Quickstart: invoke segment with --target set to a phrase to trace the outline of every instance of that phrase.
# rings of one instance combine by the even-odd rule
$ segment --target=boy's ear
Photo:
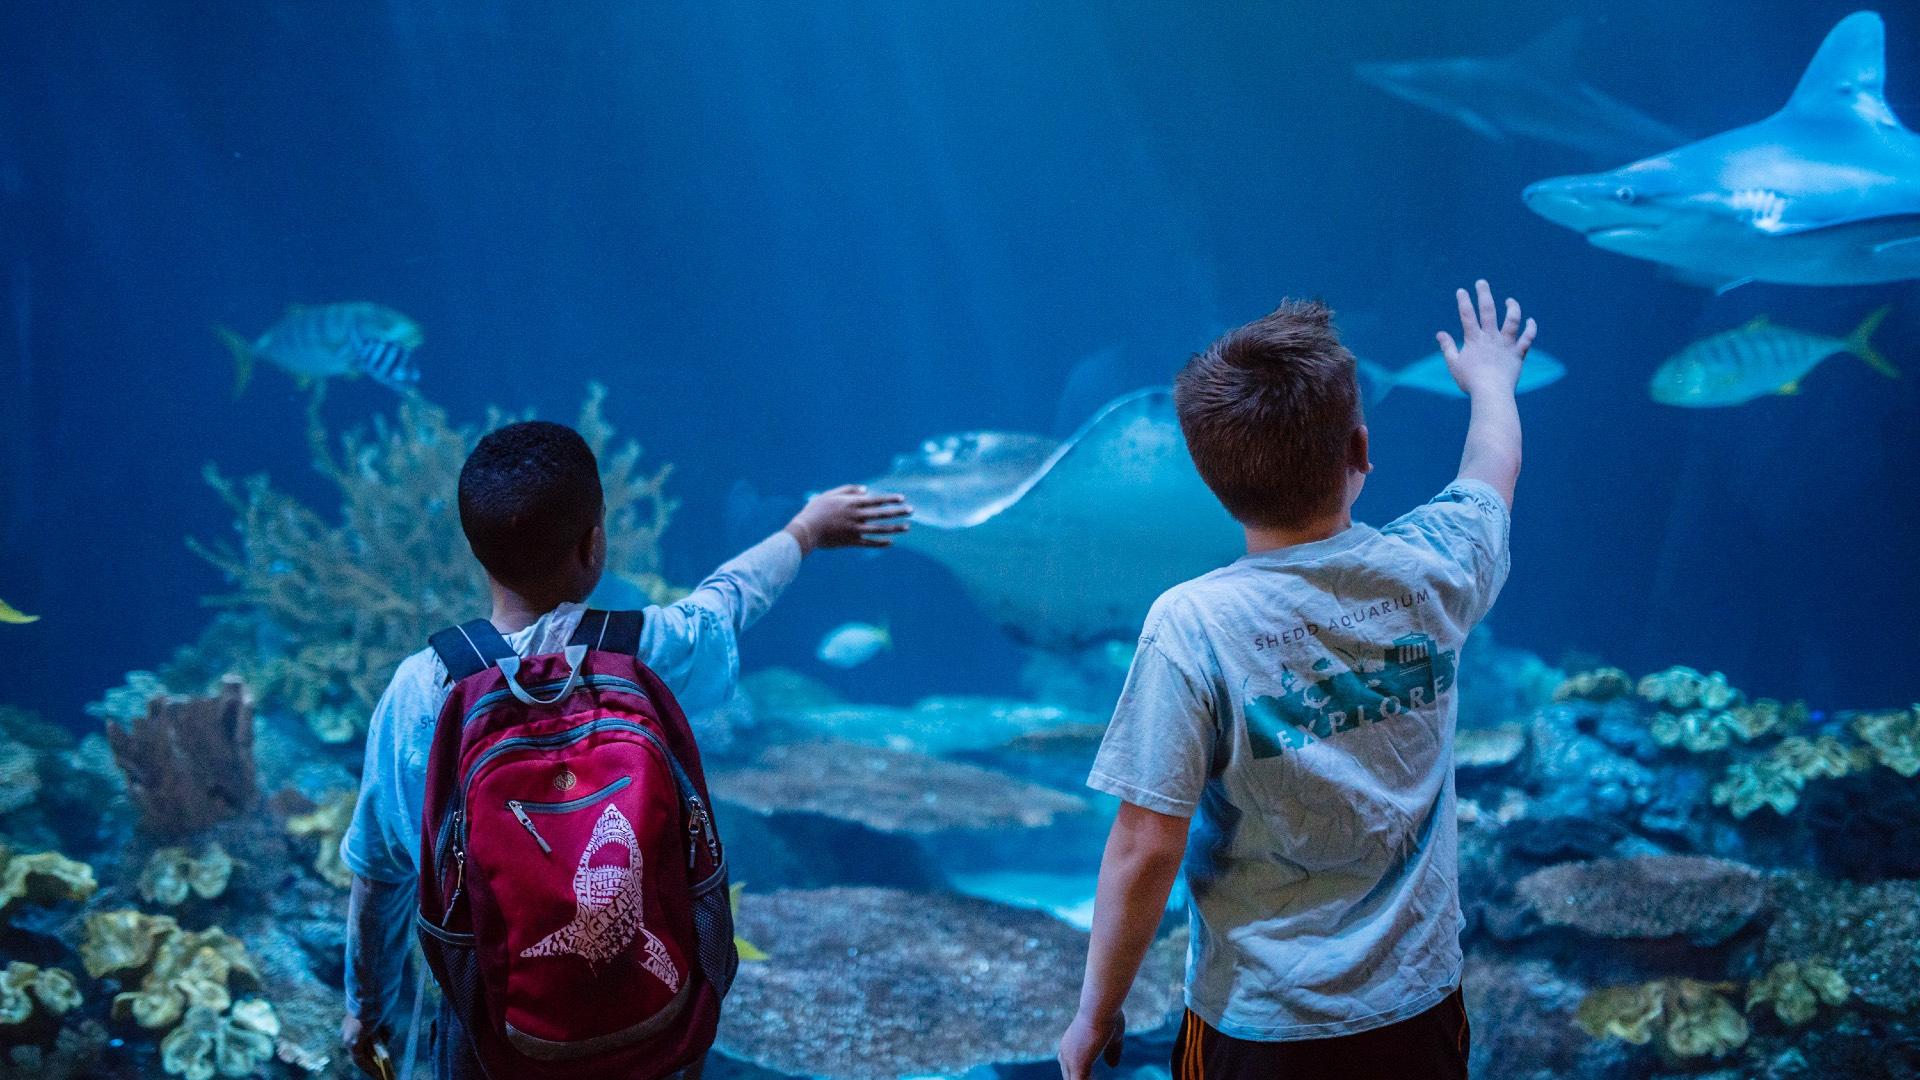
[[[1362,474],[1370,474],[1373,469],[1369,453],[1369,435],[1367,427],[1363,424],[1356,427],[1350,439],[1349,454],[1349,467]]]
[[[582,565],[589,568],[599,568],[604,562],[606,556],[607,538],[604,523],[597,524],[583,537],[578,554]]]

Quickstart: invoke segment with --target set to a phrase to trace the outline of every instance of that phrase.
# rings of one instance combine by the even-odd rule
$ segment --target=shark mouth
[[[594,966],[624,954],[637,937],[645,937],[645,954],[641,964],[676,993],[682,977],[662,941],[643,925],[642,860],[631,823],[614,805],[608,805],[596,823],[575,872],[573,886],[578,908],[573,921],[520,953],[523,958],[578,955]],[[622,861],[594,861],[601,854],[625,856]]]

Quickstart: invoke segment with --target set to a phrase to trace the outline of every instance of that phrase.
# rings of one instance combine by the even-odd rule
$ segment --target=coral
[[[174,1026],[190,1008],[205,1007],[221,1012],[231,1003],[229,982],[235,975],[256,986],[260,975],[241,941],[217,928],[194,933],[175,929],[172,934],[159,940],[138,989],[117,994],[112,1005],[115,1019],[131,1019],[144,1028],[156,1031]]]
[[[1852,720],[1851,726],[1855,734],[1867,744],[1876,760],[1903,777],[1912,777],[1920,773],[1920,703],[1911,709],[1857,714]]]
[[[0,1030],[25,1025],[36,1017],[57,1019],[82,1004],[82,998],[76,980],[69,972],[58,968],[43,968],[20,961],[13,961],[0,971]]]
[[[0,914],[18,900],[44,904],[65,901],[82,901],[90,897],[97,887],[92,867],[51,851],[32,854],[15,854],[0,845]]]
[[[212,843],[197,856],[182,847],[167,847],[156,850],[150,857],[137,884],[138,891],[147,902],[177,907],[194,894],[203,899],[213,899],[225,892],[234,867],[232,857],[217,843]]]
[[[1519,757],[1526,747],[1526,734],[1524,726],[1517,723],[1510,723],[1486,728],[1461,728],[1456,731],[1454,750],[1454,762],[1457,768],[1487,769],[1505,766]]]
[[[1795,873],[1778,876],[1770,887],[1775,914],[1769,924],[1761,952],[1761,962],[1771,965],[1818,956],[1868,1006],[1897,1014],[1920,1013],[1920,881],[1888,881],[1866,886],[1831,880],[1809,873]]]
[[[356,792],[344,789],[326,796],[313,811],[291,817],[286,822],[287,832],[296,837],[318,839],[318,848],[313,867],[322,879],[344,889],[352,884],[352,876],[340,853],[341,842],[352,819],[356,801]]]
[[[1640,697],[1653,704],[1665,706],[1674,711],[1685,712],[1699,707],[1714,713],[1741,704],[1743,698],[1740,692],[1729,685],[1725,676],[1718,672],[1707,675],[1688,667],[1676,666],[1664,671],[1642,677],[1636,688]]]
[[[335,450],[317,415],[310,418],[308,438],[312,463],[339,499],[337,523],[258,476],[235,481],[209,466],[205,478],[235,515],[236,543],[192,543],[193,549],[225,575],[233,590],[211,600],[237,615],[241,630],[215,623],[190,666],[243,674],[269,708],[306,716],[321,737],[343,742],[360,728],[399,661],[422,646],[432,631],[470,616],[485,598],[484,579],[460,532],[455,497],[458,473],[478,432],[451,423],[443,411],[418,398],[407,398],[392,421],[377,417],[371,431],[349,431]],[[659,583],[658,540],[677,506],[663,491],[670,469],[641,473],[638,445],[618,445],[601,409],[606,391],[595,383],[590,388],[576,425],[600,460],[605,498],[609,572]],[[495,411],[488,416],[488,429],[518,418]]]
[[[146,712],[128,727],[110,723],[105,730],[115,758],[128,779],[130,793],[141,818],[142,827],[154,835],[183,835],[237,816],[252,808],[258,799],[253,752],[253,703],[238,679],[224,679],[216,696],[197,698],[160,697],[150,701]]]
[[[946,761],[916,753],[828,740],[770,747],[752,767],[714,773],[714,795],[762,814],[811,813],[860,824],[882,832],[924,834],[943,831],[1042,827],[1053,822],[1056,817],[1084,810],[1087,804],[1079,797],[1027,783],[979,766]]]
[[[1650,733],[1658,744],[1665,747],[1681,746],[1692,753],[1703,753],[1724,749],[1730,744],[1735,724],[1729,712],[1697,708],[1681,712],[1659,711],[1653,717],[1649,726]]]
[[[1805,725],[1810,716],[1807,707],[1801,700],[1787,705],[1771,698],[1762,698],[1747,704],[1736,705],[1723,711],[1720,720],[1744,741],[1751,741],[1771,733],[1796,729]]]
[[[1071,1017],[1089,935],[1043,913],[946,895],[873,888],[790,890],[742,898],[739,933],[766,946],[778,962],[741,966],[721,1024],[719,1048],[727,1055],[782,1073],[829,1078],[956,1075],[981,1065],[1047,1060]],[[1181,932],[1154,945],[1125,1006],[1131,1032],[1145,1035],[1174,1018],[1187,937]]]
[[[1743,819],[1765,805],[1782,815],[1790,814],[1798,804],[1805,777],[1773,755],[1734,763],[1728,766],[1724,776],[1712,789],[1711,798],[1714,805],[1725,806],[1737,819]]]
[[[1750,1033],[1746,1019],[1723,994],[1733,989],[1732,984],[1703,982],[1684,978],[1665,978],[1637,985],[1602,988],[1587,995],[1576,1011],[1576,1022],[1594,1038],[1612,1036],[1642,1046],[1658,1037],[1660,1048],[1675,1058],[1720,1057],[1745,1044]]]
[[[95,1080],[102,1075],[98,1064],[110,1041],[106,1029],[95,1021],[87,1020],[60,1030],[50,1048],[33,1045],[15,1046],[8,1051],[5,1069],[0,1069],[0,1077],[31,1077],[35,1080]]]
[[[1819,960],[1783,961],[1773,966],[1766,975],[1750,984],[1747,993],[1746,1008],[1750,1011],[1760,1004],[1772,1002],[1776,1014],[1782,1022],[1792,1026],[1802,1026],[1812,1019],[1821,1003],[1836,1006],[1843,1004],[1852,992],[1848,983],[1836,970]]]
[[[272,1060],[281,1024],[267,1001],[251,999],[235,1003],[228,1014],[207,1005],[197,1005],[188,1010],[178,1027],[160,1043],[161,1060],[166,1073],[194,1080],[210,1080],[214,1077],[240,1077],[258,1074],[262,1066]]]
[[[1610,938],[1661,938],[1681,935],[1702,945],[1721,942],[1747,924],[1766,905],[1766,882],[1754,868],[1727,860],[1701,856],[1655,855],[1560,864],[1532,873],[1515,884],[1516,895],[1547,923]]]
[[[1581,700],[1604,702],[1631,695],[1635,692],[1635,683],[1625,671],[1611,666],[1575,673],[1562,681],[1553,693],[1553,701]]]
[[[32,804],[40,794],[41,780],[38,771],[38,755],[32,748],[12,739],[0,736],[0,815],[11,813]]]
[[[146,914],[129,908],[95,913],[85,919],[85,938],[78,951],[89,976],[100,978],[112,973],[145,967],[151,961],[159,942],[181,932],[177,921],[170,916]]]
[[[85,706],[86,713],[104,721],[130,724],[148,713],[150,704],[155,698],[167,696],[170,688],[154,671],[135,670],[127,673],[123,685],[108,690],[102,700]]]

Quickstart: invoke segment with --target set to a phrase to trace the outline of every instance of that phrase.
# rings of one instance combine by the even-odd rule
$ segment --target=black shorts
[[[1249,1041],[1224,1035],[1188,1010],[1175,1044],[1172,1066],[1173,1080],[1467,1080],[1471,1029],[1459,990],[1428,1011],[1405,1020],[1356,1034],[1318,1039],[1278,1042]]]

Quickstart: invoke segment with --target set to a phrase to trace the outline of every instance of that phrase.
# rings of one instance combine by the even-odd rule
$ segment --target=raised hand
[[[785,528],[800,543],[803,553],[818,549],[850,547],[882,548],[891,546],[893,535],[906,532],[912,510],[902,495],[870,492],[864,485],[843,485],[813,497]]]
[[[1450,372],[1462,390],[1471,395],[1478,390],[1512,391],[1517,383],[1523,361],[1536,335],[1537,327],[1533,318],[1523,320],[1520,305],[1512,298],[1507,298],[1505,320],[1497,322],[1493,294],[1487,281],[1482,279],[1475,282],[1478,305],[1465,289],[1455,291],[1463,334],[1458,344],[1446,331],[1437,332],[1436,337]]]

